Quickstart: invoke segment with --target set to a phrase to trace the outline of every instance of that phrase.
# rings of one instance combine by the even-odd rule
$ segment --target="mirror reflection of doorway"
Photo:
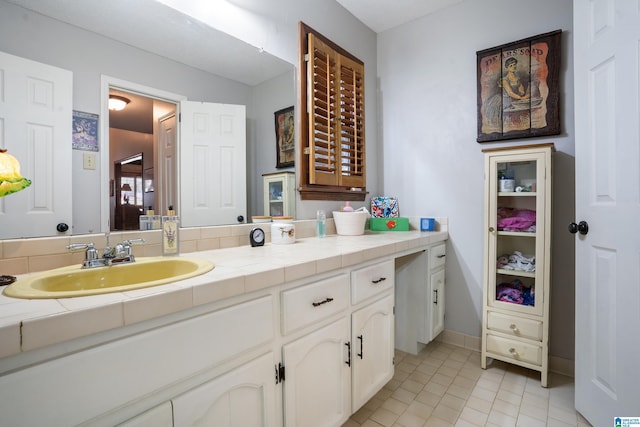
[[[139,219],[131,215],[132,206],[139,206],[140,215],[150,209],[160,214],[167,206],[175,204],[175,200],[169,200],[164,194],[163,188],[169,183],[173,189],[176,183],[174,158],[163,156],[163,150],[168,138],[175,138],[170,143],[175,146],[176,132],[167,132],[163,124],[168,116],[176,116],[176,104],[150,95],[144,95],[140,92],[127,91],[120,88],[109,87],[109,95],[124,98],[128,101],[122,110],[109,110],[109,152],[110,178],[113,183],[110,200],[109,227],[111,231],[122,230],[139,230]],[[131,182],[133,178],[118,175],[135,163],[128,163],[125,169],[121,162],[134,158],[141,154],[145,162],[139,165],[139,181]],[[128,204],[123,197],[123,184],[131,185],[132,191],[125,187],[124,194],[128,194]],[[135,184],[136,197],[131,196]],[[122,213],[126,210],[128,214],[124,220]]]
[[[143,154],[139,153],[135,155],[121,160],[114,163],[115,199],[115,209],[111,220],[112,230],[135,230],[139,229],[139,216],[143,213],[144,207],[144,196],[145,192],[143,176]]]

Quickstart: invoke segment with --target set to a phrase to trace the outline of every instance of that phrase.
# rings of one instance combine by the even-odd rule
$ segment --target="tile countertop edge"
[[[314,237],[297,240],[294,245],[266,245],[260,249],[247,246],[188,253],[181,256],[210,259],[217,267],[203,275],[170,284],[141,289],[134,291],[60,300],[45,300],[59,303],[62,309],[47,313],[41,311],[31,312],[29,305],[39,304],[42,300],[19,300],[0,295],[0,308],[11,305],[16,314],[9,317],[0,316],[0,358],[14,356],[26,351],[40,348],[87,336],[99,331],[116,328],[177,312],[261,289],[284,284],[289,276],[286,272],[294,271],[297,266],[315,264],[316,268],[304,269],[303,273],[298,272],[295,278],[302,279],[334,269],[348,267],[375,259],[405,252],[448,239],[447,229],[441,231],[427,232],[414,231],[404,232],[368,232],[363,236],[343,236],[331,235],[321,239]],[[79,328],[73,325],[79,317],[91,316],[94,311],[97,317],[91,320],[92,328]],[[271,278],[265,286],[255,287],[255,276],[267,272]],[[232,284],[243,289],[216,293],[216,287]],[[169,301],[173,294],[181,296],[179,304],[158,304],[158,301]],[[142,311],[141,316],[126,316],[126,308],[135,307]],[[321,267],[324,260],[332,267]],[[336,258],[340,259],[340,266],[335,265]],[[195,298],[205,293],[207,298]]]

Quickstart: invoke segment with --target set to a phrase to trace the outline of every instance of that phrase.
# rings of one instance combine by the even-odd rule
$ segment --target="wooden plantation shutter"
[[[337,185],[337,168],[339,161],[339,156],[337,152],[336,135],[335,131],[338,123],[336,119],[336,108],[338,104],[339,82],[337,78],[337,68],[336,53],[325,44],[316,38],[314,34],[309,34],[309,49],[308,80],[311,91],[311,104],[309,110],[309,146],[310,150],[309,163],[309,183],[323,185]]]
[[[365,187],[365,181],[364,104],[364,66],[348,58],[340,56],[339,61],[340,65],[339,70],[340,81],[339,104],[339,110],[340,118],[336,132],[339,136],[341,165],[341,171],[337,185],[352,187]]]
[[[366,174],[364,120],[364,64],[313,32],[308,32],[306,41],[305,82],[307,99],[303,106],[308,119],[306,135],[301,135],[302,147],[301,192],[304,199],[364,200],[366,192]]]

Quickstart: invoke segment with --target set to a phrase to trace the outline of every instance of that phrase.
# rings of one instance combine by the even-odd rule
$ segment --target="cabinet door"
[[[524,153],[512,153],[490,156],[488,161],[489,179],[488,185],[487,264],[488,277],[487,304],[491,307],[537,315],[543,315],[543,303],[545,299],[545,285],[548,281],[549,262],[548,249],[550,245],[548,227],[550,220],[550,209],[545,195],[548,189],[547,162],[544,151]]]
[[[273,353],[268,353],[232,371],[206,383],[173,399],[174,427],[191,426],[247,427],[254,426],[276,426],[276,387],[274,377],[274,360]]]
[[[168,401],[164,403],[122,423],[123,424],[118,424],[118,427],[144,427],[148,426],[161,427],[173,427],[173,415],[171,402]]]
[[[430,275],[431,296],[432,300],[431,311],[431,330],[430,341],[434,340],[444,329],[445,299],[445,291],[444,287],[445,283],[445,269],[438,270]]]
[[[393,361],[394,353],[394,296],[392,294],[357,311],[352,314],[352,412],[356,411],[364,404],[392,378],[394,371]]]
[[[286,195],[284,185],[284,179],[279,177],[272,177],[270,178],[265,178],[265,215],[272,216],[281,216],[285,215],[284,202]]]
[[[285,426],[289,427],[308,426],[339,426],[347,420],[350,415],[350,379],[348,342],[349,338],[349,324],[347,316],[299,339],[283,347],[283,358],[285,366],[284,396]]]

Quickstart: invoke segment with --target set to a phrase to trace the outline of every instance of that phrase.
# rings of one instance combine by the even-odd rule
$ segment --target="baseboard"
[[[481,338],[449,330],[444,330],[436,339],[437,341],[475,351],[481,352]],[[551,355],[549,357],[549,371],[574,378],[574,360],[567,359]]]

